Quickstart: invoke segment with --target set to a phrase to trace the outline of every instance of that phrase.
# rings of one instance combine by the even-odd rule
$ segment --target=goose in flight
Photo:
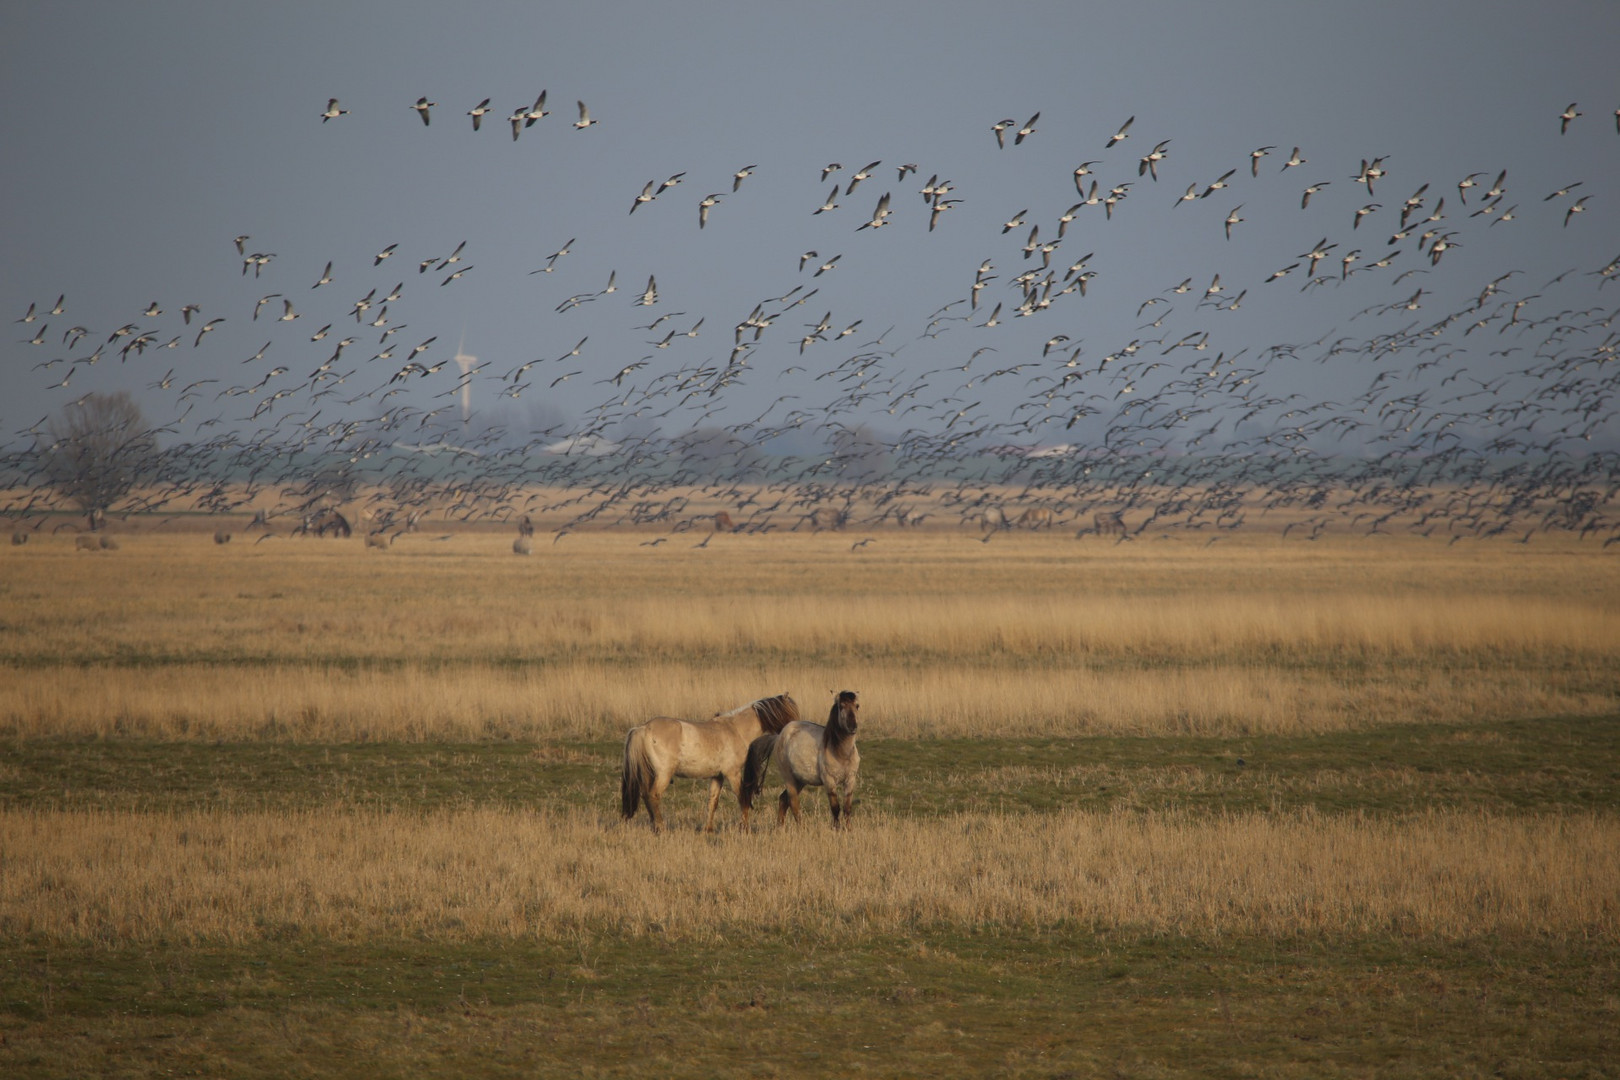
[[[847,196],[853,193],[856,186],[865,179],[870,179],[875,169],[880,165],[882,161],[874,161],[853,174],[844,193]]]
[[[577,104],[579,115],[579,119],[573,123],[573,127],[577,130],[584,130],[600,121],[591,118],[589,114],[588,108],[582,100],[577,100]]]
[[[1128,132],[1135,119],[1133,115],[1127,119],[1113,135],[1108,140],[1105,145],[1105,149],[1111,148],[1119,142],[1129,137]]]
[[[490,98],[486,98],[466,114],[472,118],[473,127],[476,132],[481,129],[481,123],[483,116],[490,112]]]
[[[547,91],[543,89],[538,96],[533,106],[524,111],[524,128],[530,127],[538,120],[551,114],[545,107]]]
[[[339,107],[339,102],[337,98],[330,98],[325,111],[321,115],[323,124],[329,120],[348,114],[349,110],[345,109]]]
[[[891,212],[889,207],[891,194],[887,192],[881,196],[871,219],[858,227],[856,231],[860,231],[867,228],[879,228],[886,224],[886,219]]]
[[[411,108],[417,112],[425,126],[430,126],[430,109],[437,106],[438,103],[429,101],[426,96],[421,96]]]
[[[1139,176],[1150,173],[1153,180],[1157,182],[1157,164],[1167,157],[1167,148],[1169,140],[1164,140],[1157,144],[1147,155],[1140,159],[1138,171]]]
[[[708,219],[709,210],[721,201],[721,194],[713,193],[704,197],[699,204],[699,221],[700,229],[705,227]]]
[[[1585,114],[1577,111],[1577,102],[1571,102],[1560,115],[1560,135],[1566,133],[1571,121]]]

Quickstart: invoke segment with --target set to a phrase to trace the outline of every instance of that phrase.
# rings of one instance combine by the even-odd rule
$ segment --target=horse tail
[[[760,736],[751,743],[745,761],[741,784],[738,792],[739,802],[743,809],[751,809],[754,799],[764,787],[767,771],[778,735],[774,733]]]
[[[634,817],[645,792],[651,789],[653,780],[651,764],[648,760],[643,743],[645,733],[641,725],[630,730],[626,735],[621,778],[621,813],[623,818],[628,820]]]

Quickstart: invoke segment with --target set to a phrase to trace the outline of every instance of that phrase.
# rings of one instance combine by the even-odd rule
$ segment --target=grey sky
[[[899,389],[926,372],[935,397],[953,395],[969,376],[1029,366],[962,391],[1008,418],[1073,347],[1090,366],[1128,342],[1209,331],[1212,351],[1236,352],[1348,333],[1372,337],[1422,317],[1401,311],[1350,316],[1425,289],[1423,317],[1464,307],[1493,277],[1520,269],[1503,288],[1522,299],[1568,268],[1581,272],[1544,290],[1546,313],[1620,301],[1588,275],[1620,253],[1618,4],[922,4],[342,4],[10,3],[0,10],[0,179],[4,248],[0,301],[11,334],[0,348],[0,432],[6,440],[89,389],[133,389],[160,424],[180,414],[176,391],[198,378],[248,386],[285,365],[257,395],[194,402],[188,420],[248,431],[296,413],[376,415],[380,390],[418,342],[438,338],[419,361],[447,360],[459,339],[488,366],[474,377],[474,401],[484,409],[525,380],[500,377],[537,360],[513,406],[541,405],[574,417],[686,366],[727,365],[735,326],[759,303],[801,285],[821,292],[773,325],[715,404],[727,420],[749,419],[784,392],[809,408],[829,400],[835,380],[814,380],[889,328],[879,374]],[[1302,293],[1303,268],[1279,283],[1264,280],[1325,236],[1338,244],[1323,269],[1359,246],[1363,265],[1388,252],[1402,200],[1426,182],[1461,244],[1435,266],[1408,241],[1393,265]],[[1059,273],[1090,251],[1090,287],[1029,318],[1013,318],[1028,227],[1050,240],[1075,195],[1073,168],[1095,158],[1094,180],[1133,185],[1107,221],[1101,205],[1081,209],[1051,263]],[[1366,377],[1303,361],[1273,374],[1281,387],[1327,398],[1356,392]],[[347,315],[355,300],[399,283],[393,356],[379,359],[379,332]],[[937,308],[966,296],[983,259],[996,267],[974,318],[921,338]],[[119,357],[117,343],[54,386],[116,328],[131,323],[179,346]],[[308,380],[345,332],[357,337],[335,368],[356,370],[341,394],[310,402]],[[1517,217],[1500,229],[1466,216],[1502,168]],[[405,400],[427,410],[447,404],[456,369],[402,379]],[[1481,347],[1480,334],[1449,362],[1483,375],[1516,361]],[[957,203],[930,233],[924,179],[950,178]],[[551,113],[512,141],[507,115],[545,89]],[[1040,112],[1037,132],[998,151],[990,125]],[[464,279],[416,268],[466,241]],[[227,319],[196,348],[180,308]],[[920,420],[873,404],[851,413],[898,431]],[[1387,172],[1372,195],[1353,179],[1360,161],[1383,156]],[[826,311],[851,337],[797,345]],[[1232,168],[1230,187],[1181,206],[1176,196]],[[683,182],[629,214],[644,183],[685,172]],[[1215,273],[1239,311],[1195,307]],[[1139,158],[1169,139],[1158,183],[1137,175]],[[275,259],[245,276],[232,237]],[[887,191],[894,211],[885,228],[856,231]],[[564,298],[600,291],[614,272],[618,291],[558,314]],[[255,301],[279,292],[301,317],[281,324],[281,297],[252,319]],[[487,96],[493,109],[477,134],[465,113]],[[842,194],[857,166],[883,163],[853,194]],[[422,94],[438,104],[428,128],[409,107]],[[988,346],[967,376],[937,372]],[[1029,443],[1062,439],[1062,422],[1028,431]],[[16,324],[28,308],[45,313],[65,293],[65,313]],[[722,197],[700,231],[697,203],[710,192]],[[1561,136],[1558,114],[1573,100],[1583,113]],[[685,409],[660,422],[677,431],[702,417]],[[250,422],[248,416],[276,388],[293,391]],[[1131,115],[1130,138],[1106,151],[1103,143]],[[839,210],[813,215],[837,178]],[[1484,173],[1465,208],[1456,182]],[[600,123],[575,131],[578,99]],[[553,273],[531,274],[572,237]],[[659,302],[634,304],[653,274]],[[653,344],[704,319],[699,335]],[[1249,151],[1275,145],[1251,177]],[[61,338],[75,324],[89,331],[72,349]],[[322,123],[330,96],[350,113]],[[1026,224],[1003,234],[1001,224],[1026,207]],[[1309,164],[1280,169],[1295,144]],[[837,267],[811,282],[815,266],[837,254]],[[1301,210],[1304,186],[1331,182]],[[1001,302],[1004,325],[978,327]],[[759,166],[733,194],[734,170]],[[334,283],[311,289],[330,259]],[[1355,209],[1381,204],[1353,231]],[[1222,221],[1242,205],[1230,242]]]

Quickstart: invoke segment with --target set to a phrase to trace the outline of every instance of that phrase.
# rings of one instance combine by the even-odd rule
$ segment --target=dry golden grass
[[[615,738],[645,717],[662,714],[701,717],[768,693],[790,688],[808,713],[822,704],[822,690],[856,686],[874,706],[865,729],[880,737],[1063,736],[1098,734],[1294,734],[1363,729],[1389,723],[1446,722],[1533,715],[1598,715],[1615,709],[1614,692],[1563,674],[1479,668],[1456,672],[1389,671],[1330,674],[1217,664],[1161,670],[1096,671],[1081,666],[1022,670],[962,663],[928,671],[887,663],[829,661],[823,664],[737,665],[725,669],[656,663],[615,665],[568,663],[516,670],[478,665],[339,671],[308,665],[238,669],[192,664],[155,668],[12,669],[0,691],[0,733],[24,737],[140,737],[166,739],[279,739],[304,742]]]
[[[475,810],[421,815],[324,810],[310,812],[138,814],[1,812],[0,936],[55,942],[253,941],[295,934],[344,941],[373,936],[437,939],[556,937],[578,932],[652,933],[678,940],[714,941],[737,929],[840,937],[921,928],[1078,926],[1191,936],[1385,934],[1451,939],[1490,934],[1613,941],[1620,928],[1620,823],[1609,817],[1500,818],[1442,812],[1406,819],[1240,816],[1194,819],[1174,815],[1060,814],[1040,818],[969,815],[923,821],[867,816],[849,834],[834,834],[821,822],[758,833],[651,835],[644,825],[613,827],[596,815]]]
[[[1448,545],[1420,540],[1289,542],[1260,536],[1210,548],[1178,541],[1123,544],[1058,536],[888,535],[855,552],[850,534],[719,536],[698,550],[690,533],[651,549],[638,533],[569,535],[528,560],[512,557],[505,532],[403,538],[390,552],[367,552],[360,541],[278,540],[216,547],[206,535],[134,535],[117,553],[75,554],[64,536],[0,552],[0,732],[24,736],[133,734],[165,738],[411,739],[612,735],[653,713],[699,716],[783,689],[808,702],[845,685],[860,689],[886,735],[1342,731],[1387,723],[1612,711],[1620,694],[1620,563],[1589,543]]]

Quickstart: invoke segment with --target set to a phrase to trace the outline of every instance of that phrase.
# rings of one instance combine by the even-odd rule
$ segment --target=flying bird
[[[537,121],[551,114],[545,107],[547,91],[543,89],[538,95],[534,104],[523,113],[525,128],[530,127]]]
[[[1105,149],[1111,148],[1119,142],[1129,137],[1128,132],[1135,119],[1133,115],[1126,120],[1112,136],[1106,141]]]
[[[337,98],[330,98],[325,111],[321,113],[323,124],[329,120],[348,114],[349,110],[345,109],[339,107],[339,102]]]
[[[426,96],[421,96],[411,108],[417,112],[425,126],[430,126],[430,109],[437,106],[438,102],[430,102]]]

